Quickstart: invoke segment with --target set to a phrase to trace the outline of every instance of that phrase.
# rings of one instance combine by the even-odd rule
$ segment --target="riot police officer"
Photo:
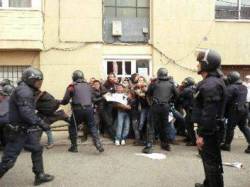
[[[194,128],[194,124],[191,119],[192,110],[193,104],[193,97],[195,90],[195,82],[193,78],[192,77],[188,77],[184,79],[182,83],[182,90],[180,93],[178,100],[180,107],[184,109],[186,113],[185,120],[185,125],[187,132],[187,139],[188,141],[186,145],[189,146],[195,146],[196,144],[196,140]]]
[[[96,147],[99,152],[103,152],[104,150],[102,144],[101,144],[98,132],[94,119],[94,112],[92,100],[92,89],[90,85],[84,80],[84,75],[82,71],[78,70],[75,70],[72,75],[73,83],[68,86],[66,92],[62,101],[61,102],[62,106],[68,104],[71,99],[72,111],[72,115],[70,120],[69,133],[70,138],[71,142],[71,146],[68,151],[73,152],[78,152],[77,145],[77,129],[79,124],[83,122],[86,122],[89,128],[92,135],[93,141]]]
[[[227,118],[228,120],[226,133],[225,142],[221,147],[222,150],[230,151],[231,147],[231,143],[233,139],[234,134],[234,130],[236,126],[236,124],[244,135],[247,141],[249,146],[248,147],[245,151],[246,153],[250,153],[250,129],[247,125],[248,112],[247,99],[246,101],[247,95],[247,88],[243,83],[240,78],[240,73],[236,71],[233,71],[229,73],[227,77],[229,85],[227,88],[228,93],[227,106]]]
[[[3,146],[1,147],[0,148],[1,148],[5,146],[6,144],[6,139],[4,133],[4,126],[9,123],[9,96],[7,92],[3,89],[4,88],[0,86],[0,146]]]
[[[0,86],[4,87],[4,86],[8,85],[12,86],[12,82],[13,83],[11,80],[7,79],[3,79],[0,83]]]
[[[194,106],[192,115],[194,122],[198,123],[198,127],[197,134],[198,134],[196,143],[200,153],[202,159],[205,172],[205,179],[203,184],[198,183],[194,185],[197,187],[224,187],[222,173],[223,173],[221,153],[220,148],[219,135],[219,129],[223,122],[225,106],[226,92],[226,88],[223,80],[220,75],[219,70],[221,62],[221,57],[216,51],[207,49],[198,53],[197,60],[199,62],[198,66],[198,73],[202,76],[203,80],[198,83],[195,95]]]
[[[152,102],[152,106],[150,108],[150,116],[151,120],[150,121],[147,125],[147,142],[146,146],[143,150],[144,153],[151,153],[152,151],[152,147],[154,136],[154,129],[155,127],[158,131],[160,135],[161,147],[165,150],[170,151],[170,147],[169,143],[171,138],[167,137],[168,125],[170,125],[168,119],[170,107],[170,102],[174,99],[172,98],[177,97],[177,90],[175,86],[173,81],[169,80],[168,73],[167,69],[163,68],[160,68],[157,73],[157,81],[153,83],[150,84],[147,93],[147,97],[151,98]]]
[[[33,165],[33,171],[35,175],[35,180],[34,185],[39,185],[42,183],[52,181],[55,177],[44,173],[42,153],[43,153],[43,148],[40,144],[39,139],[37,135],[40,134],[40,129],[45,130],[45,131],[49,129],[49,125],[47,124],[37,116],[35,106],[35,92],[40,89],[43,79],[43,75],[41,71],[35,68],[30,67],[25,70],[22,75],[22,80],[11,96],[9,103],[9,125],[6,125],[6,134],[8,141],[3,154],[2,161],[0,164],[0,178],[11,168],[13,167],[15,163],[18,156],[23,148],[31,152],[31,157]]]

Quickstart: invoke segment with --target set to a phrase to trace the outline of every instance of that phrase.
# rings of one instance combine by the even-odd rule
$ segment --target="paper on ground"
[[[243,168],[243,164],[239,162],[235,162],[231,163],[227,162],[223,162],[223,165],[226,166],[234,167],[239,169]]]
[[[166,159],[166,155],[165,155],[161,153],[155,153],[149,154],[139,153],[134,154],[137,156],[141,156],[149,158],[155,160],[161,160]]]

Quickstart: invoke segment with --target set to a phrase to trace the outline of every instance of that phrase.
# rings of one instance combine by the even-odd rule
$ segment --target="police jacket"
[[[194,107],[192,113],[192,118],[194,122],[198,123],[198,128],[197,132],[199,136],[209,135],[214,134],[217,130],[218,129],[217,124],[217,120],[222,118],[224,117],[226,94],[226,89],[225,84],[222,79],[221,79],[217,73],[210,73],[205,79],[198,83],[196,91],[194,98]]]
[[[176,88],[173,82],[169,80],[157,80],[155,83],[151,83],[149,86],[147,94],[147,96],[151,97],[153,101],[153,104],[169,104],[170,100],[171,101],[178,96],[178,93]]]
[[[9,97],[6,97],[5,100],[3,100],[0,104],[0,126],[2,126],[9,123]]]
[[[84,107],[85,106],[91,106],[92,104],[92,89],[90,85],[87,82],[81,81],[77,82],[73,82],[75,83],[69,85],[66,90],[63,100],[61,102],[62,105],[65,105],[69,103],[71,99],[71,101],[73,106],[76,105],[80,105]]]
[[[246,104],[247,100],[246,101],[247,95],[247,87],[240,82],[238,83],[230,84],[227,88],[228,97],[227,97],[227,115],[231,115],[232,114],[228,114],[229,111],[229,113],[242,112],[247,112],[247,108],[245,104]]]
[[[35,94],[36,90],[27,85],[25,82],[20,82],[18,86],[14,91],[10,98],[9,107],[9,116],[10,122],[11,124],[26,127],[28,128],[32,126],[40,125],[43,121],[37,116],[36,111],[36,107]]]

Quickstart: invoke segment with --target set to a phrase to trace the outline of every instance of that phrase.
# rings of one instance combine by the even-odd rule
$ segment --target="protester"
[[[131,106],[129,105],[128,104],[128,96],[125,92],[124,90],[125,88],[122,84],[118,84],[116,87],[116,93],[118,96],[124,100],[124,104],[117,103],[115,106],[117,109],[117,117],[116,122],[115,122],[117,127],[116,128],[115,145],[119,146],[120,145],[125,145],[126,143],[126,139],[129,133],[130,121],[130,117],[128,111],[131,110]]]

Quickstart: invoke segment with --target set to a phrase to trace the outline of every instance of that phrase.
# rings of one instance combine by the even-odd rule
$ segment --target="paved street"
[[[193,187],[195,182],[200,182],[203,178],[203,170],[201,161],[196,155],[196,149],[184,146],[183,144],[174,146],[172,152],[165,152],[160,150],[158,146],[155,147],[155,152],[166,154],[167,158],[164,160],[154,160],[134,155],[141,152],[141,147],[135,147],[130,144],[123,147],[116,147],[108,140],[103,140],[105,144],[105,153],[100,155],[91,144],[90,138],[87,144],[80,145],[78,154],[74,154],[67,152],[68,144],[66,132],[55,132],[57,146],[50,150],[45,150],[44,154],[45,168],[47,172],[56,175],[55,180],[51,183],[46,184],[41,186],[48,187],[100,187],[115,187],[119,186],[130,187],[136,187],[140,186],[147,187]],[[234,139],[231,153],[223,153],[223,157],[224,161],[229,162],[239,161],[243,163],[244,168],[239,170],[235,168],[224,167],[225,173],[225,187],[250,187],[250,155],[243,153],[246,146],[245,139]],[[33,175],[31,171],[32,166],[29,152],[23,152],[20,156],[15,166],[0,182],[0,187],[25,187],[32,186],[33,180]]]

